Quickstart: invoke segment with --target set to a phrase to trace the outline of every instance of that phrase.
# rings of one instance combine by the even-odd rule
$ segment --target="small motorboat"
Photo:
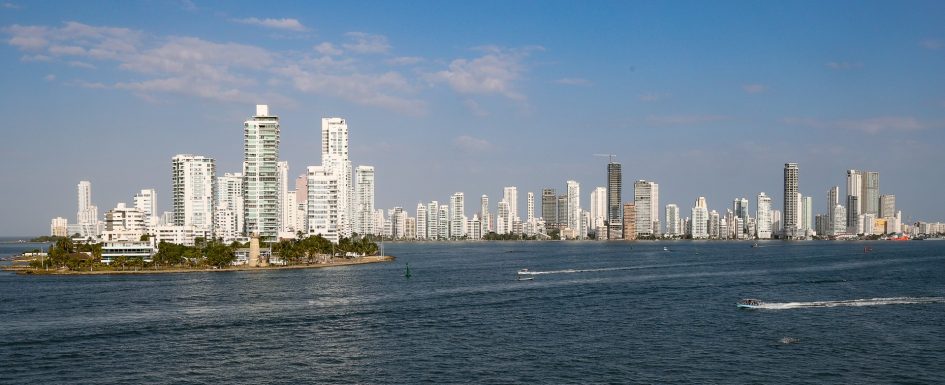
[[[753,243],[751,247],[754,248],[758,248],[759,246],[760,245],[756,242],[754,243]]]
[[[746,299],[742,299],[737,302],[737,307],[740,308],[754,309],[761,308],[764,303],[758,299],[748,298]]]
[[[535,278],[531,275],[533,274],[527,270],[529,269],[522,269],[518,271],[517,276],[517,280],[522,281],[527,281],[532,280]]]
[[[663,251],[669,252],[670,251],[669,248],[664,246],[663,249]]]

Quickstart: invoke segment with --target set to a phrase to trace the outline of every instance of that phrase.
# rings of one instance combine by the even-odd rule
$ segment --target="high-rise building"
[[[879,200],[880,196],[879,191],[880,187],[879,172],[866,171],[863,186],[863,191],[864,197],[861,206],[861,211],[865,214],[878,214],[879,210]]]
[[[630,240],[634,240],[637,236],[636,225],[636,213],[634,204],[628,203],[623,204],[623,213],[624,217],[622,221],[623,227],[622,239]]]
[[[485,194],[481,196],[480,203],[480,217],[481,235],[484,236],[495,229],[492,226],[492,218],[489,207],[489,197]]]
[[[450,221],[449,212],[449,206],[444,204],[439,206],[438,217],[438,221],[439,239],[447,240],[450,236],[449,231],[449,225]]]
[[[847,217],[845,206],[838,204],[832,208],[834,221],[833,221],[831,230],[829,235],[838,235],[843,234],[846,230],[846,215]]]
[[[174,225],[179,226],[192,226],[199,230],[212,230],[214,212],[213,208],[215,173],[215,161],[211,158],[198,155],[184,154],[178,154],[172,160],[172,169]]]
[[[503,192],[503,198],[509,205],[509,211],[510,221],[512,221],[520,219],[519,214],[517,210],[517,187],[512,186],[508,187],[504,187]],[[509,226],[511,226],[511,222],[509,222]]]
[[[450,237],[454,239],[460,239],[466,236],[466,222],[467,220],[465,215],[464,200],[464,192],[456,192],[451,196],[450,203]]]
[[[674,204],[666,204],[665,209],[666,235],[672,237],[678,236],[682,235],[682,230],[680,226],[680,218],[678,205]]]
[[[806,233],[807,231],[814,230],[814,226],[813,203],[813,197],[809,196],[802,197],[801,212],[801,216],[800,229]]]
[[[552,188],[546,188],[542,190],[541,204],[542,210],[541,215],[545,223],[546,229],[550,231],[552,228],[556,228],[558,215],[557,210],[557,197],[556,190]]]
[[[496,234],[509,234],[512,230],[512,225],[510,222],[510,214],[509,203],[504,199],[499,202],[497,206],[496,229]]]
[[[835,221],[842,221],[845,227],[846,218],[836,218],[833,216],[835,211],[833,208],[837,205],[840,204],[839,199],[839,186],[834,186],[828,191],[827,200],[827,215],[826,213],[827,221],[825,227],[828,231],[822,234],[827,235],[831,235]]]
[[[709,237],[709,231],[708,227],[709,223],[709,214],[706,201],[704,197],[699,197],[696,201],[694,206],[691,211],[691,220],[690,224],[691,230],[691,235],[693,239],[705,239]]]
[[[287,232],[291,232],[290,228],[293,227],[294,223],[290,223],[290,217],[295,207],[290,208],[286,198],[287,192],[289,191],[288,180],[288,174],[289,166],[287,161],[277,161],[277,168],[278,194],[279,226],[279,230],[280,236]]]
[[[635,230],[637,235],[642,236],[658,236],[660,232],[659,229],[659,204],[658,183],[643,180],[639,180],[634,183]]]
[[[338,215],[338,233],[344,237],[350,237],[353,225],[354,207],[353,197],[354,193],[352,180],[352,165],[349,159],[349,141],[348,128],[345,119],[336,117],[322,118],[322,149],[321,158],[324,171],[333,175],[337,178],[339,191],[336,203]]]
[[[247,235],[256,234],[266,237],[274,238],[278,236],[280,220],[279,204],[280,196],[277,164],[279,156],[280,132],[279,118],[269,113],[268,105],[256,105],[256,115],[244,122],[244,151],[243,174],[244,220],[244,230]]]
[[[557,199],[557,222],[560,229],[566,228],[568,225],[568,215],[569,211],[568,204],[568,194],[560,194]]]
[[[147,226],[156,226],[159,221],[159,216],[157,211],[156,194],[156,189],[143,189],[133,197],[135,207],[144,215],[144,221]]]
[[[855,224],[856,220],[851,217],[851,213],[856,213],[857,217],[861,213],[863,194],[863,172],[858,170],[847,170],[846,189],[846,197],[845,201],[847,217],[845,222],[847,227],[853,226]],[[855,201],[857,205],[856,207],[851,207],[850,204]],[[850,197],[856,197],[853,199]]]
[[[607,218],[608,234],[611,239],[620,239],[622,236],[623,216],[622,193],[622,164],[611,161],[607,167],[607,200],[606,204],[607,210]]]
[[[598,229],[604,230],[603,229],[608,220],[608,207],[607,203],[609,198],[605,187],[597,187],[590,193],[590,217],[591,227],[596,233]],[[597,239],[601,239],[599,235]]]
[[[361,234],[376,234],[373,221],[373,217],[375,201],[375,167],[362,165],[357,167],[355,171],[354,222],[354,232]],[[417,234],[422,228],[425,232],[426,224],[421,224],[418,218],[417,227]],[[427,235],[423,234],[424,238]]]
[[[783,199],[784,203],[783,222],[784,236],[790,239],[797,238],[797,229],[799,221],[799,211],[797,197],[799,186],[799,171],[797,163],[785,163],[784,168],[784,194]]]
[[[527,192],[527,204],[526,221],[531,222],[535,220],[535,196],[533,192]]]
[[[439,205],[438,201],[431,201],[427,206],[427,239],[435,240],[439,238],[439,222],[438,218],[439,212]]]
[[[580,190],[579,183],[573,180],[568,180],[566,183],[567,188],[568,206],[568,217],[567,226],[575,233],[578,238],[581,233],[583,228],[581,224]]]
[[[747,198],[737,198],[733,200],[733,209],[734,218],[738,220],[731,223],[738,225],[733,228],[735,239],[745,239],[751,231],[748,227],[749,217],[749,202]]]
[[[244,230],[243,225],[244,201],[242,185],[243,179],[241,173],[224,173],[224,175],[216,178],[216,182],[214,204],[214,227],[213,231],[216,237],[223,238],[225,242],[231,242],[242,236]]]
[[[708,231],[710,239],[720,239],[720,226],[721,228],[720,214],[716,210],[712,210],[709,214],[709,218]]]
[[[857,223],[860,215],[860,211],[861,205],[859,201],[861,197],[853,195],[848,195],[847,200],[846,217],[847,215],[846,223],[847,231],[852,234],[856,234]]]
[[[895,216],[896,210],[896,202],[895,195],[888,194],[880,196],[880,207],[879,218],[891,218]]]
[[[91,183],[88,181],[80,181],[77,186],[78,205],[77,216],[77,224],[80,229],[80,235],[83,237],[97,237],[100,233],[98,224],[97,207],[91,203]]]
[[[69,236],[68,231],[68,219],[61,217],[56,217],[51,220],[50,231],[50,236],[61,237],[65,237]]]
[[[322,166],[308,166],[308,182],[307,186],[308,196],[308,205],[307,219],[309,235],[319,235],[336,244],[343,235],[340,222],[344,215],[339,211],[343,208],[338,203],[339,197],[342,193],[341,183],[338,175],[327,170]]]
[[[426,206],[422,203],[418,203],[416,209],[416,235],[417,239],[427,239],[427,210]]]
[[[759,239],[770,239],[772,235],[771,210],[771,198],[763,192],[760,192],[757,198],[756,215],[756,237]]]
[[[307,211],[308,197],[307,184],[308,180],[307,173],[298,176],[295,181],[296,207],[296,224],[295,226],[296,232],[301,231],[304,233],[308,233],[307,218]]]

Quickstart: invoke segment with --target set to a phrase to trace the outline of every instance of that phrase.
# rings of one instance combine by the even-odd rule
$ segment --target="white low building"
[[[101,263],[110,264],[118,257],[124,257],[129,259],[136,258],[140,258],[147,262],[151,262],[154,255],[157,251],[154,245],[151,241],[123,241],[111,242],[107,241],[103,243],[102,252],[102,256]]]

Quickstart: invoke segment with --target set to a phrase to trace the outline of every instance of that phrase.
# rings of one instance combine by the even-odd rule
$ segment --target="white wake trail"
[[[945,303],[945,297],[891,297],[887,298],[877,298],[829,301],[797,302],[773,303],[764,303],[757,307],[764,309],[776,309],[774,310],[805,308],[842,307],[876,306],[883,305],[912,304],[926,304]]]

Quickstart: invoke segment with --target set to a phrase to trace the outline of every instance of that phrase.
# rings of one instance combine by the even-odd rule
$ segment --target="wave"
[[[883,305],[912,304],[926,304],[945,303],[945,297],[891,297],[887,298],[879,298],[827,301],[797,302],[773,303],[763,303],[758,308],[780,310],[786,309],[809,308],[842,307],[876,306]]]

